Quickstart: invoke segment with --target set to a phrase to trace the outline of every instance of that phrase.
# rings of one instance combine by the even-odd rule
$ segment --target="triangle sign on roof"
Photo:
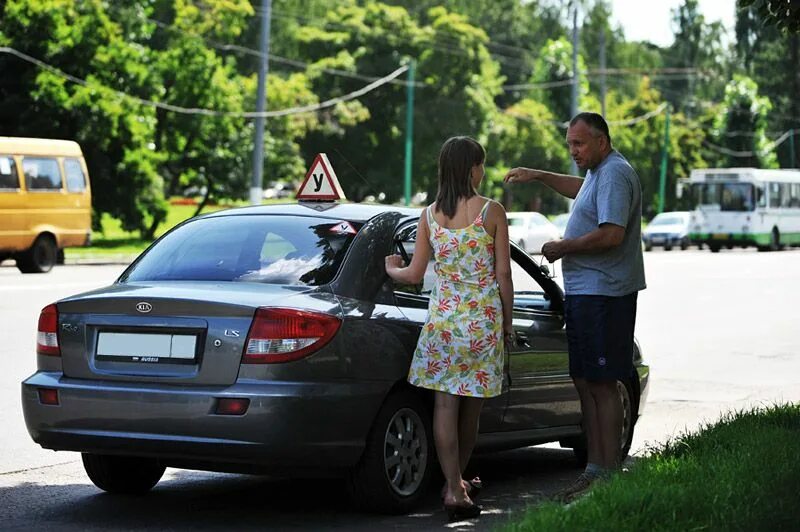
[[[345,199],[345,195],[340,185],[332,166],[325,153],[319,153],[316,156],[303,182],[300,187],[296,196],[297,200],[302,201],[322,201],[341,200]]]

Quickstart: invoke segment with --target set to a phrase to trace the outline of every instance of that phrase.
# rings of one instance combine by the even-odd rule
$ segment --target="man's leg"
[[[589,383],[583,378],[575,378],[573,380],[580,399],[582,418],[582,424],[586,439],[587,447],[587,464],[595,464],[599,465],[601,463],[602,451],[598,435],[598,424],[597,407],[595,399],[590,390]]]
[[[597,409],[597,428],[596,439],[598,443],[600,455],[597,463],[605,469],[610,471],[618,468],[620,459],[622,442],[620,441],[623,421],[623,411],[617,388],[616,380],[605,380],[603,381],[589,382],[589,388]]]

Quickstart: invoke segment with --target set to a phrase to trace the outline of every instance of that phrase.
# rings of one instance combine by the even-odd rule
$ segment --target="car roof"
[[[202,217],[219,217],[243,215],[279,215],[310,216],[358,222],[364,222],[384,212],[398,212],[408,217],[419,217],[421,209],[393,205],[354,203],[314,202],[292,202],[284,204],[256,205],[227,209],[206,214]]]

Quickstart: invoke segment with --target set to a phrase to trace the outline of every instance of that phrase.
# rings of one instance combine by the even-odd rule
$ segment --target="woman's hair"
[[[456,212],[458,201],[462,198],[469,198],[476,194],[471,182],[471,170],[473,166],[479,165],[485,161],[485,152],[482,145],[472,138],[465,136],[458,136],[447,139],[440,150],[438,166],[438,190],[436,198],[436,210],[444,213],[448,218],[452,218]]]

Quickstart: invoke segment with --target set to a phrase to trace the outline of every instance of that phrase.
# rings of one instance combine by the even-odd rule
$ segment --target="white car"
[[[558,228],[559,232],[561,238],[563,238],[565,233],[566,227],[571,213],[563,213],[556,216],[552,219],[552,223]]]
[[[560,233],[557,227],[550,222],[545,216],[537,212],[511,212],[507,214],[509,225],[509,237],[511,241],[516,243],[528,253],[540,254],[543,243],[560,238]]]
[[[642,240],[646,251],[650,251],[654,246],[661,246],[667,251],[675,247],[679,247],[683,250],[687,249],[690,244],[689,233],[690,213],[683,211],[677,211],[673,212],[664,212],[656,215],[642,232]]]

